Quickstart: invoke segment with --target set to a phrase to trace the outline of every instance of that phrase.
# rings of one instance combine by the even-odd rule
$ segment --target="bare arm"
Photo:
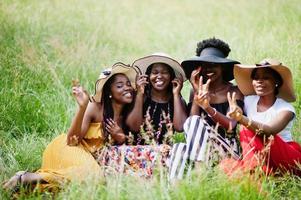
[[[254,121],[247,117],[243,115],[242,109],[238,107],[236,103],[236,97],[234,92],[231,97],[229,93],[227,95],[230,107],[230,110],[227,115],[236,120],[247,128],[257,133],[257,134],[269,136],[271,135],[275,135],[282,131],[293,118],[294,117],[294,113],[290,111],[283,111],[278,114],[276,119],[268,123],[262,123]]]
[[[282,131],[293,118],[294,117],[294,113],[290,111],[281,111],[277,116],[277,118],[269,123],[262,123],[251,120],[245,116],[242,116],[242,118],[239,122],[246,127],[251,130],[261,135],[267,135],[265,136],[275,135]]]
[[[174,128],[175,130],[180,132],[183,131],[183,125],[184,123],[187,118],[186,109],[186,105],[185,101],[181,98],[180,92],[182,88],[183,84],[183,81],[177,78],[172,81],[173,85],[173,93],[174,109],[173,122]]]
[[[143,75],[139,76],[136,83],[137,87],[137,92],[133,109],[132,110],[128,115],[126,121],[127,126],[131,129],[130,130],[138,132],[139,130],[140,132],[140,126],[142,125],[144,117],[143,114],[144,93],[144,89],[146,84],[148,84],[147,80],[147,76]]]
[[[73,119],[70,127],[67,134],[67,144],[73,146],[71,145],[76,145],[82,140],[86,133],[88,128],[91,121],[91,115],[87,114],[89,109],[87,109],[88,105],[89,99],[87,92],[81,87],[79,86],[75,86],[71,89],[73,89],[73,94],[75,97],[79,107]]]
[[[201,70],[201,67],[198,68],[192,71],[190,79],[190,82],[192,86],[192,91],[190,93],[190,99],[192,102],[192,104],[190,112],[190,116],[195,115],[200,115],[200,109],[198,104],[195,98],[193,97],[198,94],[199,80],[198,76]]]

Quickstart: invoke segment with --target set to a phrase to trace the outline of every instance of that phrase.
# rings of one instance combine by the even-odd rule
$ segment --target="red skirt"
[[[301,146],[296,142],[284,142],[278,135],[272,136],[266,139],[257,135],[253,132],[245,128],[240,131],[240,141],[242,149],[242,160],[224,159],[221,163],[221,167],[228,175],[238,170],[247,171],[252,171],[258,167],[262,169],[266,174],[273,174],[277,172],[284,173],[289,172],[301,176]]]

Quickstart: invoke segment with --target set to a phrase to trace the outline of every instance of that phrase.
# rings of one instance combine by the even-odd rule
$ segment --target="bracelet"
[[[250,126],[252,125],[252,120],[250,119],[248,119],[248,124],[245,126],[247,129],[251,127]]]
[[[208,114],[210,117],[214,117],[217,113],[217,111],[214,107],[213,109],[214,113],[212,115],[208,113]]]

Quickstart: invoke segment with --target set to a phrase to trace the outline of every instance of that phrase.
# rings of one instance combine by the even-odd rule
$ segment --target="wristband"
[[[210,117],[214,117],[217,113],[217,111],[214,107],[213,109],[214,113],[212,115],[208,113],[208,114]]]
[[[250,119],[248,119],[248,124],[245,126],[247,129],[251,127],[250,126],[252,125],[252,120]]]

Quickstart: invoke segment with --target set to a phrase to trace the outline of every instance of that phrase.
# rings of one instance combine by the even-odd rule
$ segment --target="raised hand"
[[[106,131],[112,135],[114,135],[118,134],[123,133],[123,132],[122,128],[112,119],[110,118],[106,120],[105,127]]]
[[[203,78],[201,75],[199,79],[198,89],[198,93],[194,96],[194,100],[200,107],[204,109],[208,108],[210,104],[209,105],[210,99],[209,92],[209,86],[211,81],[209,78],[205,84],[203,84]]]
[[[145,86],[150,82],[147,81],[147,77],[149,76],[145,75],[139,75],[136,81],[137,91],[137,93],[142,94],[144,94],[145,90]]]
[[[192,71],[190,79],[190,83],[191,83],[195,94],[196,92],[197,94],[199,82],[198,74],[199,75],[201,71],[201,67],[200,67],[196,68],[196,69]]]
[[[72,93],[74,97],[75,97],[77,102],[80,107],[84,107],[88,105],[89,99],[89,95],[86,90],[82,87],[80,85],[78,81],[77,80],[73,80],[72,83],[73,87],[72,88]]]
[[[183,80],[178,78],[176,78],[171,81],[172,83],[173,88],[172,92],[173,90],[173,95],[179,95],[183,86]]]
[[[227,94],[227,97],[229,105],[229,110],[227,114],[227,116],[237,121],[240,121],[242,119],[243,113],[242,109],[237,105],[236,98],[236,93],[234,92],[232,93],[232,97],[229,91]]]

